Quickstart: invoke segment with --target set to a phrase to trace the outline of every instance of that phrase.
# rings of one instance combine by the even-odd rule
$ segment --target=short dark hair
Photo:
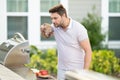
[[[50,9],[49,8],[49,13],[58,13],[61,17],[64,13],[67,18],[67,13],[65,8],[64,8],[62,4],[59,4],[55,6]]]

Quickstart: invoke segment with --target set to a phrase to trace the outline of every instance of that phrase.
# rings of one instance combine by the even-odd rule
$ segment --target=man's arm
[[[82,48],[83,48],[85,52],[84,65],[84,69],[89,69],[91,61],[92,53],[91,45],[90,44],[89,39],[86,39],[82,41],[81,40],[80,44]]]

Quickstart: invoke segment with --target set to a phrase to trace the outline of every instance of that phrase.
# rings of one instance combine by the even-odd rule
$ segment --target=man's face
[[[51,17],[52,23],[53,23],[55,27],[61,27],[64,21],[63,20],[62,16],[61,16],[57,13],[51,13]]]

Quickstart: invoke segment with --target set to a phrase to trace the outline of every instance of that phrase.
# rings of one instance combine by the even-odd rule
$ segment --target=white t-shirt
[[[73,21],[70,17],[70,23],[67,30],[65,31],[61,28],[60,27],[58,28],[53,27],[54,33],[55,38],[57,43],[58,57],[58,69],[69,70],[79,69],[83,69],[84,63],[84,56],[85,54],[82,48],[81,49],[79,42],[80,44],[80,40],[81,41],[88,38],[87,30],[78,22],[77,23],[74,19]]]

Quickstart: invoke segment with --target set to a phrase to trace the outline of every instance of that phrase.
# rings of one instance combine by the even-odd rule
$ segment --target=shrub
[[[110,75],[113,75],[120,74],[120,59],[115,56],[113,51],[109,50],[100,50],[96,51],[97,50],[93,51],[92,58],[91,66],[90,69],[91,69],[98,72]]]
[[[26,65],[31,68],[35,68],[39,70],[45,69],[43,70],[48,70],[50,74],[56,75],[57,73],[57,58],[56,49],[48,49],[44,51],[39,50],[38,48],[32,45],[30,48],[30,50],[31,60],[29,64]]]

